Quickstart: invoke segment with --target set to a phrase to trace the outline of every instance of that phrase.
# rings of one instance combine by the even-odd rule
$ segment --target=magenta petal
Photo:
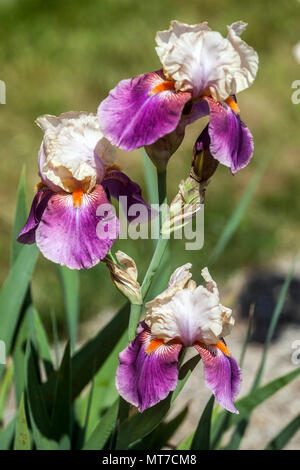
[[[84,195],[80,207],[75,207],[73,203],[72,194],[68,194],[63,192],[52,194],[36,231],[36,242],[38,247],[45,257],[56,263],[67,266],[71,269],[87,269],[92,267],[105,257],[118,235],[119,229],[118,219],[114,214],[113,209],[107,198],[105,191],[100,184],[96,186],[92,193]]]
[[[208,131],[210,139],[210,151],[213,157],[222,164],[231,168],[231,173],[235,173],[247,165],[252,157],[254,148],[253,139],[251,132],[241,120],[239,115],[234,113],[232,109],[225,103],[219,103],[210,98],[205,98],[210,107],[210,121],[208,127]],[[200,135],[198,141],[202,140]]]
[[[241,371],[235,359],[222,353],[219,349],[214,346],[195,345],[195,347],[200,354],[204,363],[205,381],[207,387],[211,389],[218,403],[230,412],[238,414],[233,402],[239,391],[241,380]]]
[[[160,138],[174,130],[178,124],[184,105],[191,97],[190,92],[176,92],[172,89],[154,92],[152,90],[166,80],[161,70],[156,72],[147,73],[131,79],[122,80],[110,93],[108,97],[101,103],[98,109],[98,114],[100,125],[105,137],[113,144],[127,151],[129,151],[155,142]]]
[[[193,104],[191,112],[189,116],[188,123],[189,124],[191,124],[197,120],[208,115],[209,115],[210,110],[208,104],[206,100],[202,100]]]
[[[145,222],[151,218],[151,206],[143,199],[140,186],[136,183],[131,180],[128,176],[121,172],[117,170],[111,170],[107,175],[103,181],[102,184],[105,189],[107,189],[110,195],[118,200],[122,197],[121,201],[123,205],[123,208],[129,221],[133,221],[136,217],[127,213],[132,205],[137,204],[141,205],[141,212],[145,207],[145,217],[139,217],[139,222]],[[124,199],[126,196],[126,200]]]
[[[25,244],[31,244],[35,243],[35,233],[47,204],[50,197],[52,193],[48,190],[40,189],[36,194],[33,200],[29,215],[27,221],[25,225],[20,232],[18,236],[18,242]]]
[[[141,413],[146,409],[153,406],[165,398],[169,393],[175,389],[178,379],[178,356],[182,346],[181,344],[165,345],[161,345],[151,353],[146,353],[146,349],[153,338],[150,333],[149,328],[143,323],[135,340],[124,350],[119,355],[120,364],[117,371],[116,380],[116,386],[119,393],[126,401],[137,407]]]

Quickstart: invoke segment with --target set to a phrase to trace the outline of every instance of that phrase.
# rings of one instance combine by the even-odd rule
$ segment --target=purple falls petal
[[[190,92],[176,92],[171,89],[167,89],[159,88],[160,85],[166,81],[162,71],[147,73],[131,79],[122,80],[110,93],[108,97],[101,103],[98,109],[98,115],[101,129],[104,135],[112,144],[117,146],[124,150],[129,151],[143,146],[152,144],[165,135],[172,132],[178,124],[185,104],[191,97]]]
[[[141,189],[139,185],[133,181],[126,175],[120,171],[116,170],[111,170],[105,177],[101,185],[106,189],[107,189],[110,195],[119,201],[122,196],[121,201],[127,218],[130,222],[135,220],[138,216],[129,215],[130,208],[135,204],[141,205],[141,211],[143,215],[145,212],[145,217],[139,217],[139,222],[145,222],[149,220],[155,214],[151,212],[151,206],[143,199]],[[126,197],[126,202],[124,198],[124,197]]]
[[[120,364],[117,371],[116,380],[116,386],[119,393],[126,401],[137,407],[141,413],[146,409],[155,405],[160,401],[167,397],[168,394],[175,389],[178,379],[178,357],[182,344],[160,345],[152,353],[147,353],[146,350],[153,338],[145,324],[142,324],[143,328],[138,330],[139,332],[137,336],[126,349],[121,352],[119,356]]]
[[[238,414],[238,412],[234,405],[234,400],[239,391],[241,380],[241,372],[239,367],[234,358],[227,356],[217,348],[214,346],[205,346],[196,344],[195,347],[201,356],[204,364],[205,382],[207,387],[213,392],[218,403],[228,411]]]
[[[73,203],[72,194],[61,192],[52,194],[36,231],[36,241],[37,245],[44,256],[55,263],[67,266],[71,269],[88,269],[97,264],[100,260],[104,258],[117,237],[119,232],[119,225],[117,217],[114,214],[113,209],[107,198],[104,188],[100,185],[97,185],[92,192],[84,195],[80,206],[75,207]]]
[[[202,100],[193,104],[192,109],[189,115],[188,120],[188,124],[191,124],[197,120],[208,115],[209,115],[209,108],[208,104],[206,100]]]
[[[20,232],[18,236],[18,242],[25,244],[31,244],[35,243],[36,239],[36,230],[39,224],[44,211],[47,205],[49,198],[53,193],[45,189],[40,189],[36,194],[33,200],[29,215],[27,221],[25,225]]]
[[[230,168],[233,175],[248,164],[253,154],[254,147],[252,133],[241,120],[239,114],[237,114],[225,103],[219,103],[210,98],[205,98],[210,108],[210,119],[208,127],[208,131],[210,139],[210,144],[209,148],[212,156],[222,164]],[[203,132],[198,139],[198,143],[203,137]]]

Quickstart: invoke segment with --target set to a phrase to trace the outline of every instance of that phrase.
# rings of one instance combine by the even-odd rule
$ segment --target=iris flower
[[[250,131],[240,119],[240,114],[235,95],[249,87],[254,81],[258,67],[258,57],[254,49],[239,37],[247,25],[240,21],[228,26],[228,34],[226,38],[209,28],[206,22],[194,25],[189,25],[172,20],[169,30],[158,32],[156,36],[156,50],[162,65],[161,70],[140,75],[134,78],[122,80],[99,106],[98,113],[104,135],[111,143],[127,151],[153,144],[163,137],[176,135],[176,129],[182,135],[181,127],[209,114],[211,120],[199,140],[209,136],[209,149],[214,158],[231,169],[232,174],[247,165],[253,153],[253,140]]]
[[[146,305],[147,310],[145,320],[139,324],[136,337],[130,344],[119,356],[120,364],[117,371],[116,386],[121,396],[127,401],[138,408],[140,412],[156,404],[175,389],[178,379],[178,359],[182,348],[193,346],[199,353],[203,359],[206,386],[212,390],[219,404],[230,412],[238,413],[233,402],[239,390],[241,378],[241,373],[236,361],[232,358],[223,337],[229,334],[234,323],[231,310],[221,305],[217,286],[206,268],[201,273],[206,282],[206,287],[201,285],[197,287],[195,281],[191,280],[190,263],[176,269],[171,278],[167,289]]]
[[[128,208],[134,203],[144,204],[150,210],[141,195],[141,189],[114,165],[115,150],[102,134],[97,115],[81,112],[69,112],[58,116],[45,115],[38,118],[36,122],[45,133],[39,152],[38,163],[41,180],[32,204],[28,220],[19,235],[18,241],[25,244],[31,244],[35,242],[45,257],[56,263],[67,266],[72,269],[91,268],[106,256],[119,233],[119,223],[110,201],[110,196],[117,198],[126,195]],[[127,217],[132,221],[135,217]]]

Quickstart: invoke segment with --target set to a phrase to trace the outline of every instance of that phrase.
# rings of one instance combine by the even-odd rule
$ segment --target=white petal
[[[209,272],[207,267],[206,267],[202,269],[201,274],[202,276],[206,282],[206,288],[211,292],[218,296],[219,299],[219,293],[216,282],[213,280]]]
[[[158,297],[152,301],[146,304],[147,311],[145,320],[154,336],[167,342],[173,339],[179,339],[186,346],[190,346],[198,341],[208,345],[217,343],[221,337],[229,334],[234,322],[231,309],[222,306],[219,301],[219,292],[216,284],[211,277],[206,267],[201,273],[207,282],[207,287],[200,286],[195,289],[183,288],[179,289],[171,296]]]
[[[228,336],[230,334],[235,322],[235,320],[233,316],[232,315],[232,310],[228,308],[227,308],[220,304],[220,305],[222,312],[222,331],[220,335],[222,337]]]
[[[167,30],[157,32],[155,39],[158,46],[159,47],[163,48],[173,44],[183,34],[188,32],[211,31],[206,22],[198,24],[190,25],[173,20],[170,25],[170,28]]]
[[[185,23],[180,22],[176,20],[172,20],[170,24],[170,28],[169,28],[168,32],[172,32],[178,37],[182,34],[188,32],[209,31],[211,30],[207,23],[208,22],[204,22],[192,25],[189,25]]]
[[[178,290],[180,290],[186,287],[188,283],[192,276],[190,272],[192,265],[188,263],[176,269],[171,276],[168,284],[168,288],[166,289],[153,300],[148,302],[145,306],[150,309],[153,306],[164,303],[168,302]]]
[[[228,96],[243,90],[252,84],[257,71],[258,59],[256,52],[237,36],[245,29],[246,24],[242,22],[235,22],[229,29],[228,38],[223,38],[221,34],[210,30],[206,23],[191,26],[173,21],[170,30],[157,33],[156,38],[157,45],[156,50],[161,61],[167,78],[174,80],[176,90],[192,92],[194,98],[198,98],[209,90],[213,98],[219,101],[225,100]]]
[[[164,62],[164,58],[181,35],[188,32],[211,31],[206,22],[200,23],[201,24],[190,25],[173,20],[171,22],[169,30],[166,30],[157,32],[155,39],[157,44],[156,51],[163,65]]]
[[[176,269],[171,276],[169,281],[168,286],[171,287],[177,286],[179,288],[183,288],[191,277],[193,275],[189,272],[192,266],[191,262],[186,264]]]
[[[242,21],[239,21],[232,23],[230,26],[231,29],[235,31],[236,34],[240,36],[245,30],[248,24]]]
[[[54,185],[66,191],[71,192],[76,189],[80,188],[88,192],[92,190],[96,183],[101,181],[104,175],[105,170],[105,166],[111,163],[114,152],[113,148],[103,136],[99,124],[98,119],[96,115],[82,112],[70,112],[65,113],[58,117],[49,115],[45,115],[38,118],[36,122],[44,132],[43,146],[44,158],[43,165],[40,170],[44,179],[49,181]]]
[[[255,50],[239,37],[239,33],[230,27],[228,27],[228,39],[239,55],[241,64],[240,68],[234,73],[233,78],[235,82],[235,92],[230,94],[238,93],[251,86],[255,79],[257,73],[259,60],[258,55]]]

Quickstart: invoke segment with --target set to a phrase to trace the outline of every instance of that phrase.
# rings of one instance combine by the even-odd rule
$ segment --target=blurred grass
[[[211,27],[226,33],[225,25],[240,19],[250,23],[244,37],[260,54],[260,70],[254,86],[239,96],[242,117],[252,131],[255,139],[255,155],[250,165],[233,178],[226,168],[218,169],[207,192],[205,215],[205,246],[200,252],[186,252],[181,241],[172,242],[173,249],[168,268],[172,269],[182,263],[192,260],[196,278],[216,243],[223,228],[262,158],[271,156],[271,161],[247,213],[240,226],[213,270],[215,278],[224,281],[242,267],[267,263],[272,259],[285,256],[299,243],[300,213],[299,187],[300,107],[291,103],[291,83],[300,77],[300,70],[292,55],[292,48],[299,40],[300,3],[295,0],[284,2],[277,0],[254,0],[246,4],[237,0],[224,2],[213,0],[171,0],[144,2],[137,0],[72,0],[44,2],[40,0],[2,0],[0,4],[1,74],[0,79],[5,81],[7,89],[6,105],[1,105],[0,123],[1,143],[0,150],[1,170],[0,217],[0,283],[7,277],[9,266],[9,250],[18,181],[24,162],[26,166],[28,202],[32,198],[37,178],[37,152],[43,135],[34,123],[37,116],[45,113],[56,114],[70,110],[84,110],[95,112],[99,103],[119,80],[159,68],[159,62],[154,49],[154,37],[157,30],[168,28],[169,21],[175,18],[185,22],[194,23],[207,20]],[[113,289],[105,266],[101,264],[81,275],[81,311],[84,317],[108,307],[120,305],[124,299]],[[52,307],[62,319],[63,301],[56,269],[50,262],[40,257],[33,281],[33,294],[38,310],[47,317]],[[204,126],[205,121],[199,121],[187,129],[185,141],[169,165],[169,197],[173,196],[179,181],[188,174],[193,143]],[[121,241],[116,242],[115,249],[120,248],[135,258],[142,275],[145,271],[145,252],[150,260],[152,247],[151,241]],[[141,154],[138,150],[130,154],[118,151],[118,162],[130,176],[140,182],[146,192]]]

